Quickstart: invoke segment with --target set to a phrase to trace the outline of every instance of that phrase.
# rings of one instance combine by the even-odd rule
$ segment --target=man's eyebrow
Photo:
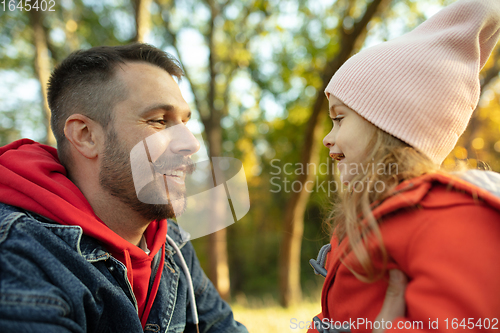
[[[141,115],[144,116],[148,114],[150,112],[156,110],[161,109],[167,112],[174,110],[174,106],[170,104],[157,104],[146,107],[141,113]]]
[[[150,113],[157,110],[163,110],[166,112],[170,112],[175,110],[175,106],[170,104],[157,104],[146,107],[141,113],[140,116],[145,118]],[[186,117],[189,121],[190,120],[192,116],[192,112],[189,110]]]

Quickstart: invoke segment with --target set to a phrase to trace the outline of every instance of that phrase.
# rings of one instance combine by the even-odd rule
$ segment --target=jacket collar
[[[45,226],[51,229],[54,234],[55,234],[69,245],[72,249],[81,254],[84,259],[90,262],[94,262],[102,260],[107,260],[112,255],[107,251],[94,239],[83,234],[83,229],[79,226],[74,226],[62,225],[38,214],[25,211],[25,214],[38,221],[45,224]]]
[[[455,175],[438,171],[405,181],[398,185],[386,199],[379,203],[375,203],[372,207],[373,214],[377,219],[383,216],[403,208],[415,206],[421,202],[429,192],[433,186],[441,184],[447,186],[448,189],[466,193],[476,200],[485,202],[496,209],[500,210],[500,198],[496,196],[486,188],[482,188],[470,182],[466,177],[462,178]],[[443,207],[450,204],[446,200],[432,201],[432,207]],[[486,171],[476,171],[482,173]],[[470,171],[463,175],[469,174]]]

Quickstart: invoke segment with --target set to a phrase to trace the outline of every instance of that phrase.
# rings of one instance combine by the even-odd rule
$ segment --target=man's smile
[[[164,171],[163,174],[164,175],[170,180],[178,184],[184,184],[185,177],[186,175],[185,168],[180,169],[172,170],[168,171]]]

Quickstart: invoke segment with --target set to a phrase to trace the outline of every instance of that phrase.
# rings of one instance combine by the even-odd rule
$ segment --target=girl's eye
[[[335,122],[336,123],[340,125],[340,122],[343,120],[344,116],[338,116],[334,118],[332,118],[332,120],[335,126]]]

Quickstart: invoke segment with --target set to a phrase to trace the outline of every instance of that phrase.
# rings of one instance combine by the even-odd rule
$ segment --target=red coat
[[[389,258],[388,269],[397,268],[405,272],[409,282],[405,294],[406,306],[406,317],[393,321],[391,331],[400,331],[396,325],[414,326],[404,331],[426,332],[486,332],[485,327],[494,328],[497,333],[500,329],[500,199],[488,192],[458,178],[441,173],[416,178],[400,184],[397,189],[401,192],[385,201],[373,211],[377,219],[382,221],[380,227]],[[340,245],[334,237],[331,242],[332,250],[328,255],[326,267],[328,272],[323,286],[321,302],[323,312],[317,317],[332,322],[344,322],[357,323],[351,327],[351,332],[371,332],[369,321],[374,322],[381,309],[386,293],[388,276],[374,283],[364,283],[357,279],[338,258],[348,242],[345,238]],[[345,259],[348,263],[355,256],[351,253]],[[318,332],[312,328],[308,332]]]

